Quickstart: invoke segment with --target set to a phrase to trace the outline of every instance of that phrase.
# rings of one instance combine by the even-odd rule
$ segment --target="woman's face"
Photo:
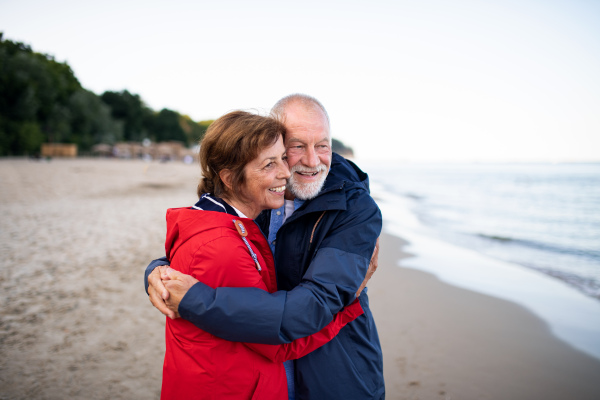
[[[287,180],[290,176],[290,172],[285,157],[285,148],[281,135],[276,143],[269,147],[262,150],[257,157],[246,165],[244,169],[246,182],[242,187],[242,192],[247,202],[244,203],[246,211],[241,210],[244,214],[250,218],[256,218],[262,210],[280,208],[284,202],[284,196]]]

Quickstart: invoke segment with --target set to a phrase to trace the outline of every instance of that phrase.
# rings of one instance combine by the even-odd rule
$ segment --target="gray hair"
[[[292,103],[298,103],[302,105],[307,108],[312,107],[317,107],[323,112],[326,117],[328,126],[330,125],[329,117],[327,112],[323,105],[315,98],[311,96],[304,94],[298,93],[294,93],[286,96],[281,99],[272,107],[271,111],[271,115],[276,118],[281,120],[284,116],[285,112],[284,111],[287,106]]]

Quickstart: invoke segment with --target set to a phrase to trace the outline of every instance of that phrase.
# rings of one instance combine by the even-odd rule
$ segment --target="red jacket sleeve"
[[[290,343],[278,345],[273,345],[250,343],[245,343],[246,346],[274,362],[283,362],[289,360],[300,358],[322,346],[334,338],[345,325],[351,322],[364,313],[364,312],[357,298],[355,301],[334,316],[334,319],[324,328],[320,331],[307,337],[296,339]]]

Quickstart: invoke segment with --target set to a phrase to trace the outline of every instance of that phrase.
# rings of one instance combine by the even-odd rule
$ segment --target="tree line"
[[[35,52],[26,44],[5,39],[0,31],[0,156],[21,155],[32,155],[38,153],[42,143],[75,143],[82,153],[89,152],[93,145],[100,143],[112,144],[122,141],[141,141],[146,138],[155,141],[181,141],[187,146],[200,140],[211,121],[194,121],[189,117],[165,108],[157,112],[148,107],[138,95],[126,91],[107,91],[99,95],[83,88],[68,64],[57,62],[52,56]]]

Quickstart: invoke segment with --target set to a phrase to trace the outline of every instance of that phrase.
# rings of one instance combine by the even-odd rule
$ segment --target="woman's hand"
[[[190,275],[183,274],[169,267],[165,271],[166,278],[162,282],[169,294],[168,298],[164,302],[170,311],[175,314],[175,318],[179,318],[178,308],[182,299],[190,288],[199,281]]]
[[[169,297],[169,293],[166,289],[163,283],[163,279],[170,279],[166,273],[168,266],[161,266],[154,269],[148,277],[148,289],[149,299],[153,305],[155,307],[163,314],[172,319],[176,318],[176,314],[168,308],[165,302]]]

